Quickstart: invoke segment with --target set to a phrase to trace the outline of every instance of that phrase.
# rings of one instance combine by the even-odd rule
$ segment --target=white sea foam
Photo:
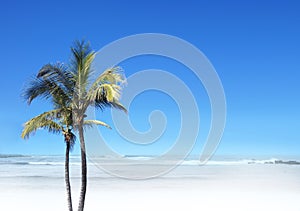
[[[283,160],[276,158],[271,158],[269,159],[226,159],[210,160],[204,164],[197,159],[187,159],[181,162],[180,161],[180,165],[194,166],[203,165],[215,165],[219,166],[242,165],[267,164],[278,164],[295,165],[299,165],[300,162],[296,160]],[[11,165],[37,165],[60,166],[64,166],[64,156],[38,156],[4,155],[0,155],[0,164]],[[115,165],[119,164],[121,165],[125,163],[126,159],[129,159],[135,161],[150,161],[154,158],[150,156],[125,156],[122,158],[114,159],[114,158],[102,156],[103,157],[92,158],[88,164],[89,165],[93,165],[96,163],[108,165],[107,164]],[[72,155],[70,159],[70,166],[81,166],[80,156],[76,156]],[[159,161],[159,163],[152,163],[159,165],[172,165],[178,161],[175,159]]]

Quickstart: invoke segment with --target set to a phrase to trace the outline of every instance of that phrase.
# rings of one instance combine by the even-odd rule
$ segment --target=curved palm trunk
[[[84,139],[83,128],[81,124],[78,129],[79,133],[80,142],[81,150],[81,171],[82,175],[81,180],[81,189],[79,203],[78,211],[83,211],[84,209],[85,198],[86,194],[87,182],[87,169],[86,156],[85,143]]]
[[[67,141],[66,143],[66,147],[65,164],[65,177],[66,189],[67,193],[68,205],[69,211],[73,211],[72,205],[71,190],[70,180],[69,173],[69,158],[70,146],[70,142]]]

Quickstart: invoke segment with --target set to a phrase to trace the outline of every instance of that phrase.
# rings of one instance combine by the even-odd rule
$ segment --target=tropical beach
[[[221,210],[240,211],[299,211],[300,181],[300,97],[299,93],[300,63],[300,2],[292,0],[282,1],[229,0],[153,1],[128,0],[96,1],[23,1],[18,0],[1,2],[0,13],[1,39],[0,64],[1,69],[0,86],[0,210],[11,211],[27,210],[34,211],[92,211],[96,210],[119,211],[190,211],[217,211]]]

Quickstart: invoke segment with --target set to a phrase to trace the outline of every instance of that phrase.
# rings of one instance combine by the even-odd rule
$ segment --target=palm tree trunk
[[[87,185],[87,171],[86,156],[85,143],[84,139],[83,128],[81,124],[78,129],[79,133],[80,142],[81,150],[81,174],[82,172],[81,179],[81,189],[79,203],[78,211],[83,211],[84,209],[85,198]]]
[[[66,147],[65,164],[65,178],[66,188],[68,200],[68,205],[69,211],[73,211],[72,205],[71,190],[70,180],[69,173],[69,158],[70,146],[70,142],[67,141],[66,143]]]

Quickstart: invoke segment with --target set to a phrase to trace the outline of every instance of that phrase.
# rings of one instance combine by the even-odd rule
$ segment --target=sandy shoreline
[[[119,210],[131,211],[140,210],[208,210],[278,210],[300,211],[300,206],[297,202],[300,195],[300,166],[276,165],[250,165],[246,166],[184,166],[180,167],[166,175],[155,179],[135,181],[108,176],[97,176],[98,169],[91,167],[86,202],[86,211],[101,210],[106,210],[110,211]],[[23,177],[2,177],[0,183],[1,190],[5,190],[0,192],[1,206],[6,211],[27,210],[35,211],[42,210],[67,210],[66,197],[63,177],[29,176]],[[75,172],[72,177],[74,206],[77,207],[80,179]],[[77,172],[78,168],[72,171]]]

